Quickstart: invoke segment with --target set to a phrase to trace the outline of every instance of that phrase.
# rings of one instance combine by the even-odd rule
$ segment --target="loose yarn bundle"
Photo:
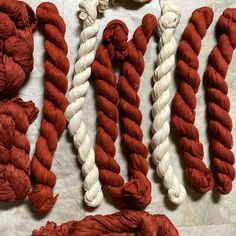
[[[89,216],[80,221],[71,221],[63,224],[59,226],[52,222],[48,222],[46,226],[42,227],[38,230],[33,230],[33,236],[92,236],[90,235],[97,236],[109,236],[116,236],[120,235],[125,236],[137,235],[142,236],[157,236],[155,235],[164,236],[168,235],[173,236],[178,236],[179,234],[177,230],[168,218],[164,215],[152,215],[146,212],[140,211],[122,211],[109,215],[101,216],[103,215]]]
[[[146,176],[148,169],[147,156],[148,152],[146,147],[142,142],[142,131],[140,127],[142,119],[141,113],[139,109],[139,97],[137,93],[144,68],[144,61],[143,56],[146,50],[148,41],[154,32],[157,26],[156,18],[152,14],[147,14],[143,19],[141,26],[137,28],[131,41],[127,42],[128,34],[128,30],[126,26],[122,21],[114,20],[108,24],[104,31],[102,43],[97,50],[95,60],[92,66],[92,71],[95,76],[95,85],[97,93],[96,98],[99,107],[98,116],[98,120],[97,139],[95,149],[96,162],[99,168],[99,175],[104,187],[110,194],[119,208],[128,207],[144,207],[151,201],[151,185]],[[119,109],[122,127],[122,139],[124,146],[129,153],[129,167],[130,181],[124,184],[124,179],[119,175],[120,169],[118,163],[114,160],[115,152],[115,143],[118,133],[117,123],[119,118]],[[119,61],[124,61],[122,67],[122,74],[118,81],[117,89],[116,86],[116,77],[112,68],[112,64],[116,58]]]
[[[5,0],[0,0],[0,95],[4,95],[15,91],[19,89],[23,83],[27,75],[32,71],[33,67],[33,52],[34,46],[33,37],[32,33],[35,28],[37,23],[37,19],[34,12],[29,5],[23,2],[16,0],[7,1]]]
[[[173,79],[171,73],[173,66],[174,68],[175,60],[176,42],[173,36],[175,29],[180,21],[180,13],[178,8],[167,0],[161,0],[160,4],[162,11],[161,16],[159,20],[158,35],[160,39],[158,44],[159,50],[157,58],[157,67],[154,74],[153,80],[154,82],[152,94],[153,105],[152,110],[153,120],[152,129],[153,135],[151,145],[153,150],[152,157],[153,162],[157,166],[156,169],[157,174],[163,179],[164,186],[168,191],[168,196],[171,201],[176,204],[182,203],[186,197],[186,190],[179,182],[177,178],[174,174],[173,168],[171,164],[169,150],[169,139],[170,127],[169,123],[170,113],[170,109],[169,105],[170,99],[170,86]]]
[[[46,39],[45,43],[46,59],[44,64],[46,81],[45,82],[45,97],[43,109],[44,116],[41,123],[40,134],[36,144],[36,150],[31,163],[32,176],[34,177],[35,184],[33,189],[29,194],[29,200],[35,209],[40,212],[47,212],[54,204],[58,196],[53,196],[53,192],[52,189],[56,182],[56,175],[49,169],[51,169],[53,154],[57,147],[58,140],[66,126],[66,120],[64,113],[67,105],[67,101],[65,95],[67,88],[68,81],[66,76],[69,70],[69,62],[66,55],[68,51],[67,45],[64,38],[65,32],[65,24],[63,20],[59,15],[58,11],[55,5],[47,2],[39,5],[36,12],[39,22],[43,24]]]
[[[186,28],[179,46],[179,59],[177,65],[177,71],[180,78],[177,92],[173,100],[173,112],[172,123],[178,135],[183,154],[187,175],[194,188],[199,192],[206,192],[212,189],[214,181],[211,170],[207,168],[203,161],[203,146],[199,140],[199,134],[197,129],[194,125],[196,104],[196,95],[200,82],[200,78],[197,71],[199,66],[198,57],[201,46],[201,41],[205,35],[207,30],[213,19],[213,13],[210,8],[204,7],[194,11],[190,23]],[[213,48],[209,58],[209,63],[204,78],[206,83],[207,101],[207,106],[209,117],[208,125],[211,135],[210,140],[211,144],[212,160],[216,173],[215,177],[218,190],[224,194],[229,193],[232,188],[232,181],[235,176],[235,171],[233,167],[234,161],[234,156],[231,150],[233,144],[231,132],[232,128],[232,122],[228,113],[230,108],[230,103],[227,94],[228,87],[225,81],[227,70],[232,57],[233,50],[235,47],[235,40],[236,24],[235,26],[236,13],[236,9],[226,9],[221,17],[218,24],[220,35],[217,46]]]
[[[30,189],[30,160],[29,156],[30,148],[30,144],[25,134],[26,134],[30,123],[32,123],[36,117],[38,113],[37,109],[32,102],[25,102],[19,98],[14,98],[16,99],[1,101],[0,104],[0,201],[13,201],[23,199],[26,197]]]

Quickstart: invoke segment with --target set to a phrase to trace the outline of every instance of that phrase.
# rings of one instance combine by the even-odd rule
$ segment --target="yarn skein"
[[[142,211],[131,211],[126,210],[110,215],[106,215],[86,216],[83,220],[79,221],[71,221],[63,224],[59,226],[52,222],[47,222],[46,226],[42,227],[38,230],[34,230],[32,234],[34,236],[62,236],[92,236],[90,235],[97,236],[104,235],[116,236],[120,235],[125,236],[137,235],[142,236],[153,236],[155,235],[164,236],[168,235],[173,236],[178,236],[179,234],[175,227],[168,218],[164,215],[152,215],[146,212]]]
[[[225,80],[229,65],[232,59],[233,51],[236,47],[236,9],[232,8],[233,9],[227,8],[220,18],[218,23],[219,35],[218,42],[211,52],[209,58],[208,66],[205,73],[206,90],[207,94],[207,108],[209,116],[208,127],[210,132],[211,156],[215,174],[214,175],[217,188],[220,193],[225,194],[229,193],[232,189],[232,182],[235,177],[235,170],[234,166],[235,160],[233,152],[231,150],[233,146],[233,138],[231,133],[232,129],[232,121],[229,114],[230,106],[230,102],[227,95],[228,91],[228,86]]]
[[[184,162],[186,166],[186,173],[191,183],[195,190],[201,193],[209,191],[213,186],[213,178],[211,170],[207,168],[203,161],[204,152],[203,147],[199,140],[199,133],[194,124],[195,119],[196,99],[196,94],[198,90],[200,82],[200,78],[198,72],[199,64],[198,57],[201,47],[201,41],[204,37],[207,29],[213,20],[213,12],[211,8],[207,7],[203,7],[195,10],[192,15],[190,22],[185,29],[178,49],[179,57],[177,64],[177,71],[179,79],[178,90],[172,102],[173,109],[172,124],[178,136],[183,155]]]
[[[178,179],[174,174],[173,168],[171,164],[169,150],[169,139],[170,127],[169,123],[170,113],[170,108],[169,104],[170,100],[170,86],[173,78],[171,72],[175,64],[175,52],[177,47],[176,42],[173,36],[175,29],[179,22],[181,16],[178,8],[167,0],[161,0],[160,4],[162,11],[159,21],[158,33],[159,39],[158,47],[159,51],[157,58],[157,67],[154,74],[153,79],[154,82],[152,94],[153,105],[152,109],[153,121],[152,128],[153,136],[151,141],[151,145],[153,150],[152,159],[156,166],[156,172],[159,177],[163,178],[163,183],[168,192],[168,196],[171,202],[178,204],[182,203],[186,197],[186,191],[183,185],[179,183]]]
[[[104,187],[111,195],[119,208],[128,207],[143,207],[150,203],[151,197],[151,185],[146,176],[148,168],[147,157],[148,152],[146,147],[142,142],[142,131],[140,127],[142,119],[141,113],[139,109],[139,99],[137,92],[140,82],[140,78],[144,69],[144,62],[143,55],[146,50],[148,41],[154,32],[157,25],[156,19],[152,14],[147,14],[143,19],[141,26],[137,28],[131,41],[127,42],[128,33],[128,29],[122,21],[114,20],[108,24],[104,31],[102,43],[97,50],[95,60],[92,66],[92,71],[96,79],[95,83],[97,94],[96,99],[99,107],[98,116],[99,125],[97,131],[97,139],[95,147],[95,155],[97,164],[99,168],[99,175]],[[115,152],[115,141],[118,135],[118,129],[117,124],[119,117],[118,105],[121,112],[121,120],[123,132],[122,139],[125,147],[129,153],[129,172],[131,177],[130,181],[124,184],[124,179],[119,175],[120,169],[118,163],[114,160]],[[112,64],[116,58],[119,61],[124,61],[122,68],[122,73],[116,90],[116,77],[112,69]]]
[[[79,6],[80,8],[80,17],[83,22],[83,29],[80,35],[80,46],[78,52],[78,60],[75,65],[75,75],[73,79],[73,85],[68,94],[68,100],[69,104],[65,113],[66,117],[69,122],[68,128],[70,133],[73,137],[74,144],[78,151],[78,159],[82,167],[82,172],[85,178],[83,184],[85,191],[84,199],[86,204],[91,207],[96,207],[102,202],[103,196],[98,169],[95,162],[95,156],[90,137],[88,134],[86,124],[82,121],[83,114],[82,110],[85,102],[85,97],[89,88],[89,80],[91,73],[91,65],[95,58],[96,39],[99,28],[97,20],[97,11],[101,12],[108,7],[108,2],[95,0],[88,1],[86,0],[80,2]]]
[[[7,1],[5,0],[0,0],[0,95],[5,95],[14,92],[20,88],[24,81],[27,75],[32,71],[33,67],[33,52],[34,46],[33,37],[32,33],[35,28],[37,23],[37,19],[34,12],[29,5],[23,2],[16,0]]]
[[[36,12],[37,17],[44,27],[45,37],[46,38],[45,42],[46,60],[44,64],[46,81],[45,82],[45,98],[43,108],[44,116],[41,123],[40,134],[36,144],[36,150],[31,163],[31,171],[35,181],[34,189],[29,194],[29,200],[33,207],[39,212],[47,212],[54,204],[58,196],[57,194],[54,198],[52,189],[56,182],[56,176],[51,170],[52,160],[53,154],[57,147],[58,140],[66,126],[66,120],[64,113],[67,105],[67,101],[65,95],[67,88],[68,81],[66,76],[69,70],[69,62],[66,56],[68,49],[64,37],[66,28],[63,19],[59,15],[58,11],[55,5],[48,2],[46,2],[39,5]]]
[[[0,101],[0,106],[0,176],[0,201],[13,201],[23,199],[26,197],[30,189],[30,180],[29,176],[30,172],[30,160],[29,156],[30,150],[30,144],[26,136],[27,131],[30,123],[34,121],[38,113],[38,110],[32,102],[25,102],[19,98],[15,98],[11,100]]]

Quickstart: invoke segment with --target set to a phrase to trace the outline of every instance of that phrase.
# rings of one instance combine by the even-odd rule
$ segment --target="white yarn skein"
[[[153,150],[152,159],[156,166],[156,171],[159,177],[163,178],[164,187],[168,190],[168,196],[171,202],[178,204],[182,203],[186,197],[186,191],[183,185],[180,184],[173,172],[173,168],[170,162],[169,147],[169,139],[170,127],[169,123],[170,115],[170,108],[169,104],[170,100],[170,86],[172,79],[171,72],[175,63],[175,54],[177,46],[173,35],[181,17],[179,10],[176,6],[165,0],[160,0],[160,4],[162,11],[158,27],[159,27],[158,34],[160,38],[158,46],[159,48],[159,52],[157,60],[157,67],[153,76],[154,84],[152,94],[153,101],[152,114],[154,119],[152,127],[153,135],[151,143]]]
[[[108,8],[110,0],[82,0],[79,5],[80,9],[80,18],[83,22],[83,29],[80,35],[80,46],[78,52],[78,59],[75,65],[75,71],[76,73],[73,79],[72,87],[68,94],[68,102],[69,104],[65,112],[66,117],[69,122],[68,128],[70,133],[73,137],[74,144],[78,151],[78,159],[82,166],[82,173],[85,178],[83,184],[84,189],[85,191],[84,200],[88,206],[93,207],[100,205],[103,200],[103,194],[101,184],[99,178],[99,172],[95,160],[95,155],[90,138],[88,134],[86,125],[82,120],[82,111],[85,100],[85,96],[89,88],[89,84],[88,80],[91,74],[91,66],[95,58],[95,53],[96,38],[99,28],[97,21],[97,17],[98,11],[102,12]]]

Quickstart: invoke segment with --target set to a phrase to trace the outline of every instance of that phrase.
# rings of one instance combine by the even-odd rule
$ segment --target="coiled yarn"
[[[162,11],[161,16],[159,20],[158,35],[160,39],[158,45],[159,52],[157,58],[157,67],[154,74],[153,80],[154,82],[152,94],[153,104],[152,110],[153,120],[152,129],[153,135],[151,143],[153,149],[152,158],[153,161],[156,166],[156,171],[159,177],[163,178],[164,187],[168,190],[168,196],[171,201],[176,204],[180,204],[185,200],[186,194],[186,190],[179,182],[177,178],[174,174],[173,168],[170,161],[169,148],[169,142],[170,124],[169,126],[170,110],[169,104],[170,100],[170,86],[173,78],[171,72],[175,64],[175,52],[177,47],[176,42],[173,36],[175,29],[180,21],[180,13],[178,8],[167,0],[161,0],[160,4]]]
[[[32,71],[33,67],[33,53],[34,45],[32,33],[37,23],[37,19],[33,10],[26,3],[16,0],[7,1],[5,0],[0,0],[0,95],[5,95],[6,93],[10,93],[16,90],[18,90],[23,83],[27,75]]]
[[[225,80],[229,65],[232,59],[233,51],[236,47],[236,8],[226,9],[220,18],[218,23],[219,35],[218,42],[211,52],[209,59],[208,66],[205,73],[205,77],[207,97],[207,108],[209,116],[208,126],[211,138],[211,157],[214,168],[214,175],[217,188],[221,194],[228,194],[232,189],[232,182],[235,177],[235,170],[234,166],[235,160],[233,152],[231,150],[233,146],[233,138],[231,133],[232,129],[232,121],[229,114],[230,106],[230,102],[227,95],[228,91],[228,86]]]
[[[30,123],[32,123],[36,117],[38,113],[37,109],[32,102],[25,102],[18,98],[14,98],[16,99],[1,101],[0,104],[0,172],[0,201],[13,201],[25,198],[30,190],[30,180],[29,176],[30,172],[30,160],[29,156],[30,148],[30,144],[25,134],[26,134]]]
[[[147,49],[147,44],[157,25],[156,19],[152,14],[147,14],[143,19],[141,26],[137,28],[131,41],[127,42],[128,30],[126,26],[122,21],[116,20],[110,22],[104,30],[102,43],[97,50],[95,60],[92,66],[92,70],[96,80],[95,84],[97,92],[96,99],[99,107],[98,116],[99,126],[97,132],[97,140],[95,148],[95,155],[99,170],[100,178],[105,188],[115,200],[118,207],[144,207],[151,201],[151,185],[146,176],[148,169],[147,156],[148,152],[146,147],[142,142],[142,131],[140,127],[142,119],[141,113],[139,109],[139,97],[137,93],[140,83],[140,78],[144,69],[144,62],[143,55]],[[119,117],[118,105],[119,105],[122,128],[122,140],[126,149],[129,153],[129,165],[130,181],[124,184],[124,179],[119,175],[120,169],[118,163],[114,160],[115,152],[115,147],[114,143],[118,134],[118,129],[117,124]],[[116,77],[112,69],[112,64],[115,60],[124,61],[122,68],[122,73],[116,90]]]
[[[107,236],[116,236],[120,235],[125,236],[137,235],[142,236],[149,236],[153,235],[164,236],[168,235],[171,236],[178,236],[179,234],[177,230],[168,218],[164,215],[152,215],[146,212],[142,211],[126,211],[128,210],[108,215],[102,216],[104,215],[89,216],[80,221],[71,221],[63,224],[59,226],[52,222],[48,222],[46,226],[42,227],[38,230],[33,230],[33,236],[74,236],[102,236],[100,235]]]
[[[31,163],[31,169],[35,182],[34,188],[29,194],[29,200],[35,209],[40,212],[46,212],[53,206],[57,198],[57,194],[54,198],[52,189],[56,182],[56,176],[51,170],[52,160],[53,154],[57,147],[58,140],[66,126],[66,120],[64,113],[67,105],[67,101],[65,95],[67,88],[68,81],[66,76],[69,69],[69,62],[66,56],[68,49],[64,38],[65,32],[65,24],[63,20],[59,15],[58,11],[55,5],[51,3],[46,2],[39,5],[36,12],[38,19],[43,25],[46,39],[45,43],[46,59],[44,64],[46,81],[45,82],[45,98],[43,108],[44,116],[41,123],[40,134],[36,144],[36,150]]]

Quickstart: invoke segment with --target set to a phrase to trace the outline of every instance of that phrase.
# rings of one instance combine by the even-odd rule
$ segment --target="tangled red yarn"
[[[32,102],[25,102],[18,98],[13,99],[0,102],[0,201],[13,201],[17,199],[24,199],[28,193],[30,189],[30,180],[29,176],[30,172],[30,160],[29,156],[30,148],[30,144],[25,134],[26,134],[30,123],[32,123],[36,117],[38,113],[37,109]]]
[[[46,41],[45,40],[46,60],[44,65],[45,69],[45,75],[46,79],[45,86],[45,97],[43,109],[44,117],[41,123],[40,136],[37,141],[35,154],[31,162],[31,168],[32,174],[35,180],[35,185],[33,190],[29,194],[29,200],[35,209],[40,212],[47,212],[55,203],[57,196],[54,197],[52,190],[56,182],[56,176],[51,170],[52,160],[53,154],[57,147],[58,140],[66,126],[66,120],[64,114],[67,104],[67,100],[65,96],[67,89],[68,83],[66,75],[67,75],[69,68],[69,62],[66,56],[67,52],[68,52],[67,45],[64,38],[65,32],[65,24],[62,18],[60,17],[56,6],[51,3],[43,3],[38,6],[36,13],[39,20],[44,26]]]
[[[102,45],[97,49],[95,61],[92,66],[92,71],[95,76],[96,80],[95,84],[97,92],[96,98],[99,106],[98,116],[99,126],[97,132],[97,140],[95,150],[96,161],[99,169],[100,178],[105,188],[115,200],[118,207],[143,207],[150,203],[151,197],[151,184],[147,178],[148,164],[146,159],[148,152],[146,147],[142,142],[143,133],[140,127],[142,119],[142,115],[139,109],[139,97],[137,93],[140,83],[140,78],[144,69],[144,60],[143,55],[146,50],[148,41],[157,27],[157,22],[155,17],[148,13],[143,19],[141,26],[137,28],[131,41],[127,42],[128,30],[126,26],[122,21],[116,20],[109,23],[104,31]],[[114,160],[115,152],[115,143],[118,133],[117,123],[119,118],[119,109],[122,127],[122,140],[126,149],[129,153],[129,167],[130,181],[124,184],[124,179],[119,175],[120,169],[118,163]],[[124,61],[122,68],[122,74],[119,81],[116,89],[116,77],[112,68],[112,64],[116,58],[120,61]]]
[[[129,211],[125,210],[111,215],[101,216],[103,215],[89,216],[80,221],[73,221],[63,224],[59,226],[52,222],[48,222],[46,226],[42,227],[38,230],[33,230],[33,236],[92,236],[90,235],[97,236],[129,236],[133,235],[142,236],[167,236],[165,235],[174,236],[178,236],[179,234],[177,230],[168,218],[164,215],[152,215],[146,212],[140,211]]]
[[[37,23],[37,19],[34,12],[29,5],[23,2],[16,0],[7,1],[5,0],[0,0],[0,95],[4,94],[9,93],[18,89],[23,83],[27,75],[32,71],[33,67],[33,53],[34,45],[32,32],[35,28]]]
[[[184,161],[186,165],[186,172],[189,179],[194,188],[199,192],[206,192],[212,189],[214,180],[211,170],[207,168],[203,161],[203,146],[199,140],[199,134],[197,129],[194,125],[196,104],[196,95],[200,82],[200,78],[197,71],[199,66],[198,56],[201,48],[201,41],[213,19],[213,13],[211,9],[207,7],[203,7],[194,11],[190,23],[184,31],[182,39],[179,46],[179,59],[177,65],[177,71],[180,79],[177,92],[173,100],[173,110],[172,123],[179,137],[180,144],[183,152]],[[209,62],[205,75],[205,79],[207,86],[207,102],[209,117],[209,127],[211,134],[211,145],[212,159],[216,172],[215,176],[218,190],[222,193],[227,193],[231,191],[232,187],[232,181],[235,176],[235,171],[233,167],[234,161],[234,156],[231,150],[233,144],[231,132],[232,128],[232,122],[228,113],[230,108],[230,104],[227,95],[228,86],[225,81],[227,70],[232,57],[233,50],[236,45],[235,37],[236,31],[235,18],[236,20],[236,9],[227,9],[221,17],[219,21],[220,37],[217,45],[212,51],[210,55]]]

